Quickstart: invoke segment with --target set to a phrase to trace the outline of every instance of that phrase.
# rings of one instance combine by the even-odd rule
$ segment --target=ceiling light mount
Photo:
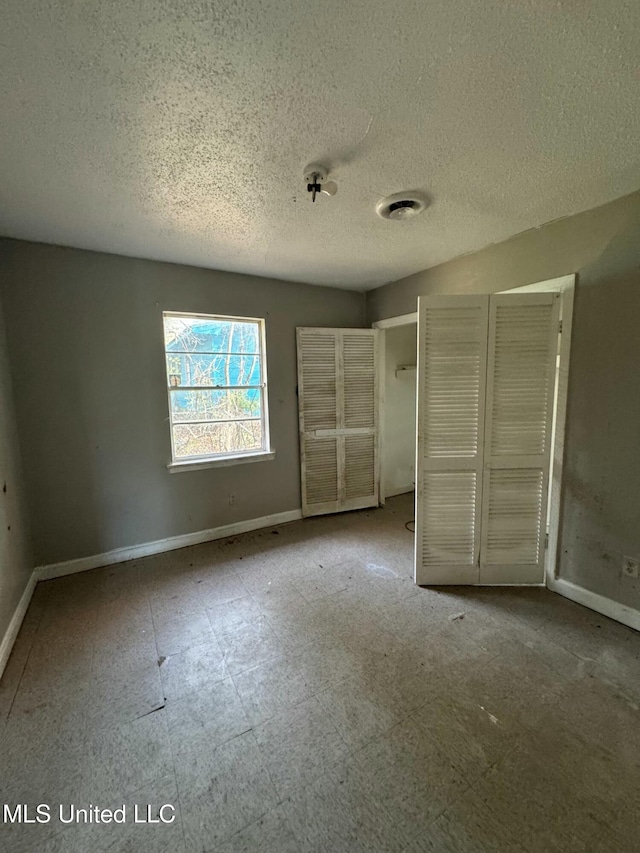
[[[315,202],[317,193],[329,196],[334,196],[337,192],[337,184],[333,181],[327,181],[328,171],[326,167],[320,164],[312,163],[307,166],[304,171],[304,180],[307,186],[307,192],[311,194],[312,202]]]
[[[428,200],[425,194],[417,191],[410,191],[398,193],[388,196],[380,201],[375,208],[377,215],[384,219],[396,221],[403,221],[410,218],[413,218],[423,212],[428,205]]]

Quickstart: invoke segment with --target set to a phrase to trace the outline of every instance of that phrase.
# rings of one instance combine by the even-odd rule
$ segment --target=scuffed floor
[[[0,802],[38,804],[116,807],[174,804],[177,819],[171,824],[0,826],[2,851],[193,851],[287,853],[498,851],[637,851],[639,846],[640,736],[640,635],[543,589],[418,589],[411,583],[412,537],[403,524],[413,516],[409,495],[390,500],[385,509],[314,519],[40,584],[37,590],[0,687]]]

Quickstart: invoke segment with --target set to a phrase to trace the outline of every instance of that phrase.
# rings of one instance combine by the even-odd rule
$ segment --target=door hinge
[[[548,531],[545,535],[544,548],[547,549],[548,549],[549,545],[549,534]]]
[[[558,328],[559,334],[562,334],[563,325],[563,321],[561,320],[559,320],[559,324]]]

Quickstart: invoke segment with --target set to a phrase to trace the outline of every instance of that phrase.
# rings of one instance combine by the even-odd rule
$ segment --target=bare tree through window
[[[164,313],[164,326],[166,363],[174,460],[256,452],[266,449],[266,389],[263,348],[263,320],[200,315],[184,315]]]

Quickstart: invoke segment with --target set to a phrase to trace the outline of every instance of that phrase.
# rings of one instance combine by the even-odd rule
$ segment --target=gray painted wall
[[[621,577],[622,554],[640,555],[640,192],[602,207],[519,235],[509,240],[369,292],[367,296],[368,320],[372,321],[415,311],[419,294],[442,293],[488,293],[577,272],[567,430],[565,483],[561,521],[560,576],[606,597],[640,610],[640,582]]]
[[[0,642],[4,636],[29,579],[33,566],[27,529],[18,439],[15,420],[11,378],[8,360],[4,324],[0,306]]]
[[[363,326],[365,301],[364,294],[6,239],[0,242],[0,278],[6,316],[19,431],[24,460],[36,564],[52,563],[294,509],[300,507],[295,326]],[[274,461],[170,474],[166,468],[170,452],[161,313],[166,310],[266,317],[271,437],[277,455]]]

